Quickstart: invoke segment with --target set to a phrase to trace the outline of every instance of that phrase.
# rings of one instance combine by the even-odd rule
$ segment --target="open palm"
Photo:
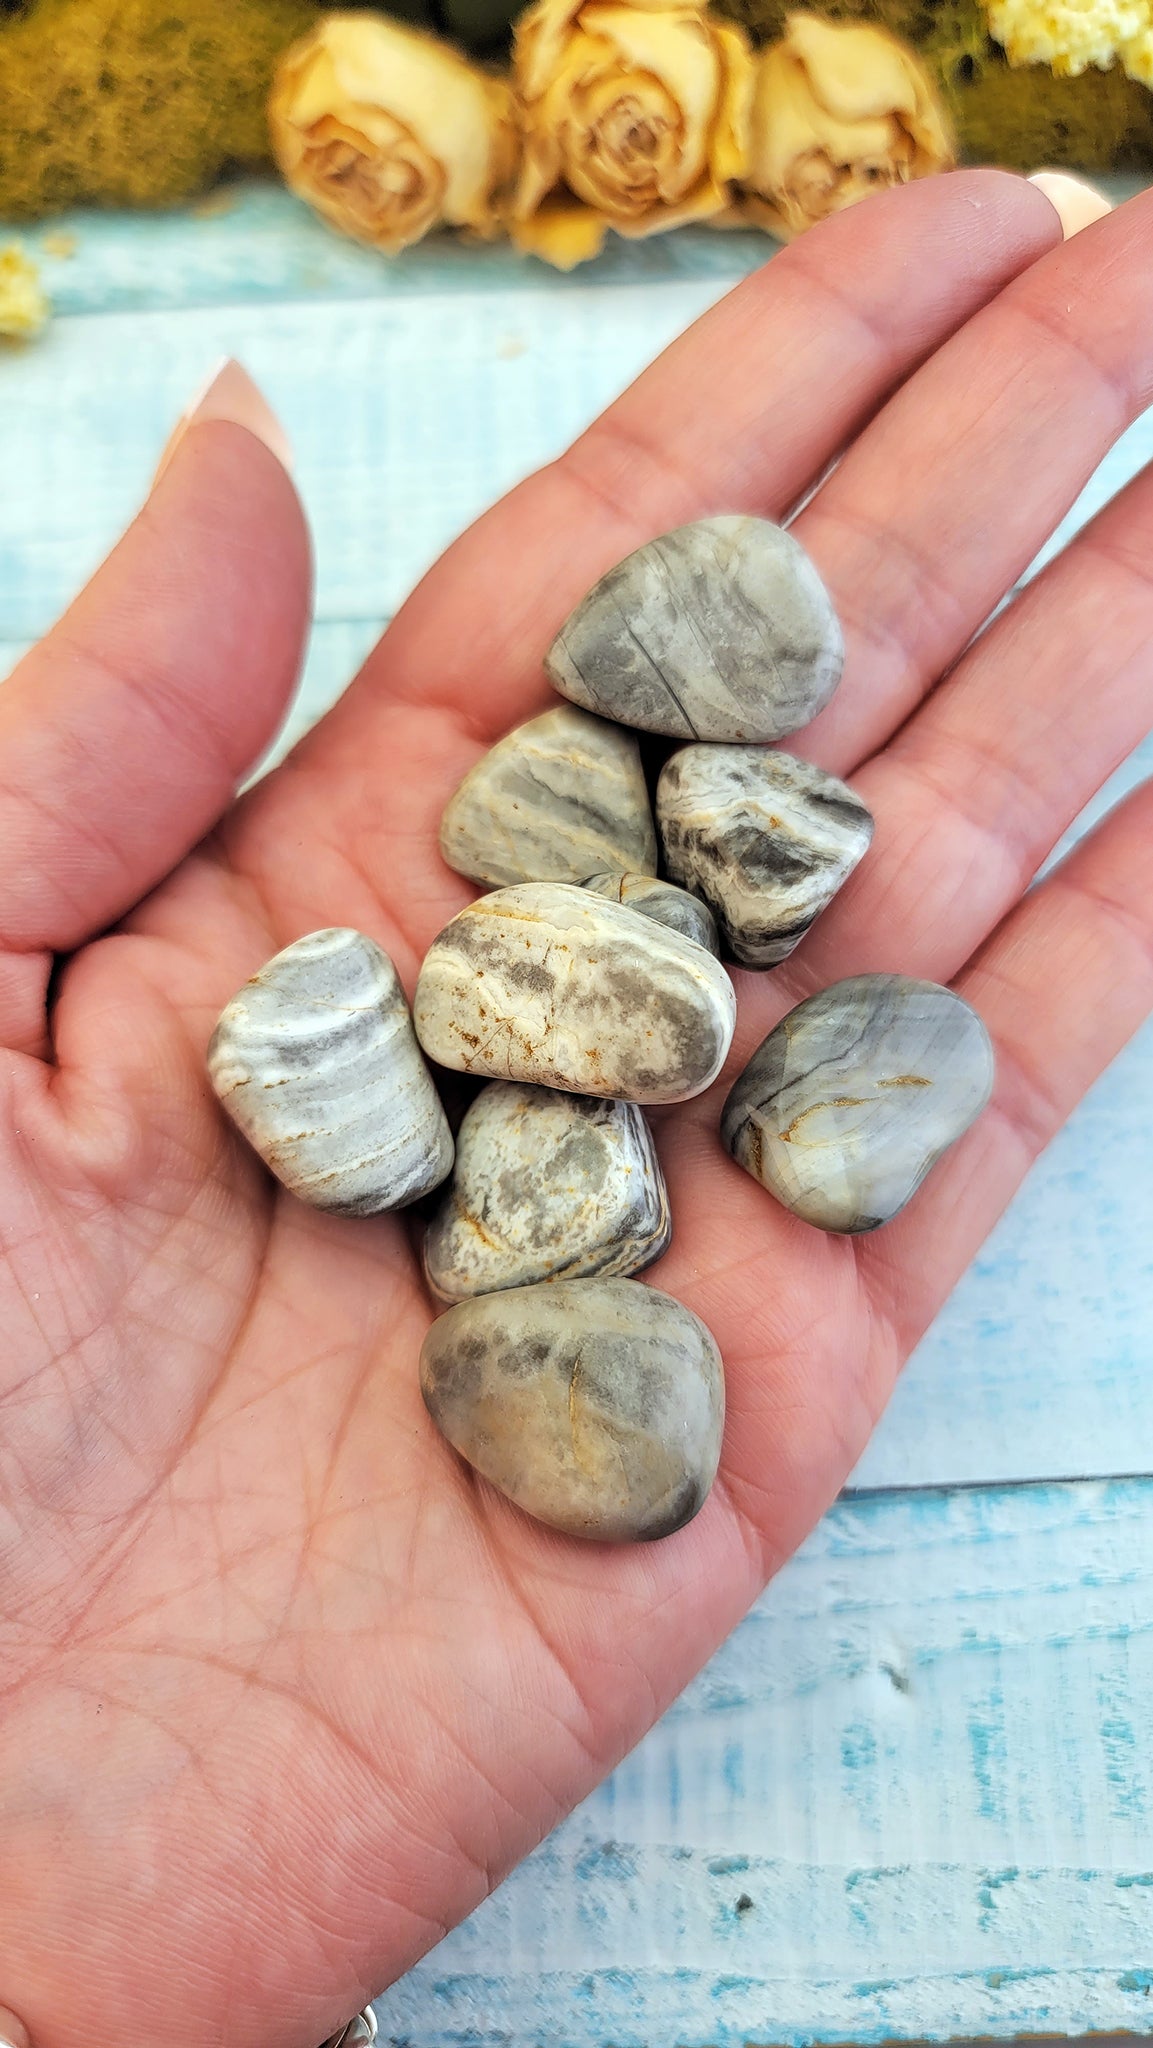
[[[1020,900],[1051,843],[1148,726],[1153,698],[1153,477],[1143,477],[962,654],[1125,423],[1153,394],[1153,198],[1138,201],[1062,248],[1048,201],[1007,175],[968,172],[883,198],[812,233],[705,317],[568,455],[492,511],[427,577],[337,709],[277,773],[235,805],[233,787],[278,722],[308,615],[307,543],[292,487],[273,456],[238,425],[194,426],[124,543],[0,699],[0,1162],[0,1992],[45,2048],[310,2048],[464,1913],[632,1744],[728,1630],[843,1482],[913,1345],[1046,1140],[1153,1003],[1153,794],[1140,791],[1048,881]],[[729,1416],[721,1479],[699,1520],[665,1544],[622,1551],[586,1547],[534,1526],[468,1473],[433,1432],[420,1403],[415,1362],[430,1315],[406,1218],[336,1221],[283,1196],[224,1124],[202,1070],[218,1009],[271,952],[318,925],[355,924],[386,946],[410,990],[424,948],[469,892],[438,858],[435,829],[447,795],[487,744],[549,701],[540,658],[563,615],[604,568],[659,530],[715,510],[786,514],[837,456],[838,465],[796,522],[846,624],[846,682],[794,750],[851,778],[878,818],[873,851],[800,951],[774,975],[738,974],[739,1026],[727,1079],[790,1004],[840,975],[886,968],[954,982],[980,1008],[999,1048],[995,1103],[892,1227],[869,1240],[828,1239],[787,1215],[724,1156],[715,1133],[724,1087],[655,1117],[676,1235],[654,1278],[705,1318],[726,1358]]]

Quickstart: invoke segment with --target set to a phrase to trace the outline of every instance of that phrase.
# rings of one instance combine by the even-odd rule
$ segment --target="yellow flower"
[[[38,334],[49,319],[50,305],[41,285],[37,268],[17,242],[0,246],[0,336],[26,340]]]
[[[538,0],[517,23],[513,72],[521,106],[523,157],[510,228],[516,244],[565,269],[597,254],[610,227],[625,236],[639,237],[720,214],[731,203],[730,185],[744,173],[752,75],[751,59],[742,34],[733,24],[710,17],[702,0]]]
[[[751,128],[748,215],[786,239],[877,189],[951,168],[955,160],[953,138],[925,73],[910,50],[883,29],[868,24],[836,24],[802,12],[788,17],[784,39],[767,49],[758,61]]]
[[[315,31],[291,47],[278,66],[269,104],[269,121],[274,153],[288,185],[341,232],[394,254],[443,222],[490,236],[499,230],[502,198],[516,171],[517,140],[510,88],[432,37],[368,13],[325,16]]]
[[[1004,46],[1011,65],[1047,64],[1058,76],[1078,76],[1091,67],[1108,71],[1119,55],[1130,77],[1153,86],[1153,11],[1148,0],[989,0],[987,11],[990,34]]]

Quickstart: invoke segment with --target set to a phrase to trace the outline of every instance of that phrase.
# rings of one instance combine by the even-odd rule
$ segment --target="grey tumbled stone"
[[[746,967],[768,967],[788,956],[869,848],[874,827],[871,814],[846,783],[780,750],[699,744],[677,750],[663,766],[657,789],[658,823],[669,874],[710,904],[732,956]]]
[[[458,1132],[454,1175],[425,1239],[425,1273],[432,1291],[444,1302],[550,1280],[629,1274],[649,1264],[665,1251],[672,1235],[667,1192],[644,1114],[632,1104],[513,1083],[492,1082],[472,1102]]]
[[[716,957],[720,957],[720,939],[715,920],[707,905],[688,891],[645,874],[628,873],[622,874],[605,873],[591,875],[581,883],[582,887],[650,918],[703,946]]]
[[[367,1215],[407,1204],[443,1182],[453,1163],[453,1142],[441,1104],[414,1035],[403,990],[389,957],[369,938],[355,930],[334,927],[307,935],[273,957],[224,1009],[208,1049],[210,1081],[227,1111],[273,1173],[298,1197],[316,1207],[348,1215]]]
[[[414,1002],[416,1032],[428,1056],[446,1066],[474,1074],[647,1103],[682,1101],[699,1093],[718,1075],[730,1045],[735,1021],[735,997],[726,971],[705,949],[647,917],[571,885],[536,882],[494,892],[461,911],[433,942],[420,972]]]
[[[445,861],[460,874],[493,886],[532,880],[581,881],[595,871],[609,869],[656,873],[656,840],[637,740],[620,728],[570,706],[559,706],[514,730],[482,757],[460,784],[443,813],[439,839]]]
[[[427,1409],[450,1444],[502,1493],[535,1518],[573,1536],[606,1542],[656,1539],[680,1529],[701,1508],[717,1471],[724,1417],[723,1369],[715,1342],[701,1320],[672,1298],[633,1280],[568,1280],[477,1297],[453,1307],[432,1326],[421,1352],[420,1381]]]
[[[896,1216],[946,1149],[961,1136],[988,1102],[994,1079],[993,1051],[984,1023],[967,1003],[947,988],[903,976],[876,973],[840,981],[794,1008],[764,1041],[734,1084],[722,1113],[721,1136],[732,1156],[794,1213],[825,1230],[850,1233],[870,1231]]]
[[[842,633],[829,596],[809,557],[792,535],[768,520],[732,513],[702,519],[665,534],[634,552],[602,577],[565,623],[546,657],[545,667],[556,688],[572,702],[633,727],[678,738],[731,742],[776,740],[800,729],[827,703],[839,682],[844,656]]]

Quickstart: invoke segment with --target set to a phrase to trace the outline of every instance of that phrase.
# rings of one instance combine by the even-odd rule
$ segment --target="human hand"
[[[631,1746],[726,1633],[832,1498],[864,1445],[901,1364],[1044,1144],[1153,1003],[1153,792],[1141,791],[1022,901],[1049,846],[1149,725],[1153,691],[1153,476],[1143,476],[963,654],[1126,422],[1153,397],[1153,194],[1059,247],[1058,220],[1041,194],[1003,174],[962,173],[881,198],[812,232],[705,316],[562,460],[514,492],[446,555],[410,600],[341,704],[280,770],[236,804],[231,793],[283,713],[307,621],[307,541],[285,471],[241,426],[194,423],[125,541],[0,698],[0,1329],[0,1992],[42,2048],[310,2048],[454,1923]],[[665,1543],[625,1550],[584,1547],[530,1523],[459,1464],[423,1414],[415,1365],[430,1314],[404,1216],[351,1222],[308,1211],[276,1189],[221,1116],[203,1073],[204,1048],[220,1006],[274,950],[319,925],[358,925],[389,950],[410,991],[424,948],[470,892],[439,860],[436,829],[446,797],[487,744],[550,701],[539,663],[557,625],[602,569],[657,532],[712,510],[783,515],[842,450],[841,463],[796,522],[846,625],[847,676],[831,707],[789,747],[850,778],[878,818],[873,850],[796,955],[771,975],[737,974],[740,1022],[727,1077],[696,1102],[654,1115],[677,1235],[652,1277],[705,1318],[727,1361],[728,1425],[720,1480],[697,1521]],[[716,1128],[727,1081],[787,1007],[836,977],[879,968],[952,981],[981,1010],[998,1046],[995,1102],[891,1227],[864,1240],[823,1237],[778,1207],[721,1151]]]

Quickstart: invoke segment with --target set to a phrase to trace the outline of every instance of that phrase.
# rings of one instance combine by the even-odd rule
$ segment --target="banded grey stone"
[[[416,1041],[401,984],[390,959],[371,939],[353,929],[335,928],[314,932],[277,953],[227,1005],[217,1025],[206,1056],[212,1085],[226,1110],[275,1176],[296,1196],[315,1207],[348,1215],[365,1215],[406,1205],[441,1183],[453,1164],[453,1141],[440,1101]]]
[[[458,1133],[453,1180],[425,1234],[425,1274],[435,1296],[452,1303],[479,1294],[551,1280],[630,1274],[658,1259],[671,1241],[671,1224],[664,1180],[644,1114],[632,1104],[513,1083],[493,1082],[484,1087],[467,1111]]]
[[[731,742],[776,740],[800,729],[829,701],[839,682],[844,656],[842,632],[828,594],[810,558],[792,535],[770,521],[728,513],[690,523],[646,544],[605,574],[566,621],[545,659],[546,671],[561,694],[587,709],[640,729],[680,738]]]
[[[716,957],[720,958],[720,939],[715,920],[707,905],[697,897],[674,885],[644,874],[593,874],[582,882],[582,887],[661,923],[704,947]]]
[[[824,1230],[849,1233],[870,1232],[903,1209],[939,1157],[969,1128],[991,1097],[995,1060],[986,1027],[968,1004],[944,986],[899,975],[875,973],[840,981],[794,1008],[763,1042],[735,1083],[722,1111],[721,1136],[732,1156],[794,1213]]]
[[[571,706],[559,706],[512,731],[477,762],[450,799],[442,818],[439,843],[447,865],[471,879],[493,886],[533,880],[580,882],[593,871],[609,869],[656,873],[656,840],[638,743],[631,734]]]
[[[874,827],[869,811],[846,783],[780,750],[695,744],[677,751],[666,763],[657,786],[657,816],[668,870],[676,880],[705,899],[714,913],[732,957],[747,967],[768,967],[788,956],[869,848]]]
[[[475,1298],[453,1307],[432,1326],[422,1350],[419,1375],[426,1407],[447,1441],[500,1492],[536,1519],[570,1535],[603,1542],[648,1540],[670,1535],[694,1517],[709,1492],[718,1465],[724,1416],[723,1366],[714,1339],[699,1319],[671,1297],[629,1279],[559,1281]]]
[[[491,893],[459,913],[434,941],[420,972],[414,1002],[415,1029],[427,1055],[445,1066],[491,1078],[515,1080],[645,1104],[686,1100],[704,1090],[720,1071],[731,1042],[736,1013],[732,985],[723,967],[703,948],[651,919],[571,885],[535,882]]]

